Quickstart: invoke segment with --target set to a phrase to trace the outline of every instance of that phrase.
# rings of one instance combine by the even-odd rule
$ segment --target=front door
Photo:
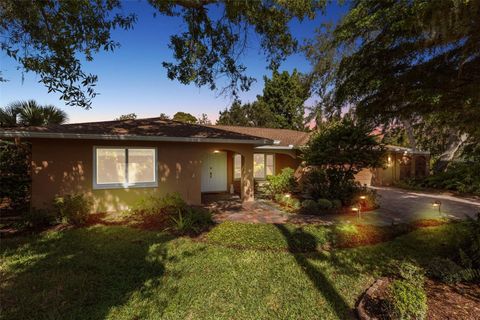
[[[203,159],[202,165],[201,186],[201,192],[223,192],[227,191],[227,156],[226,152],[213,152],[205,155]]]

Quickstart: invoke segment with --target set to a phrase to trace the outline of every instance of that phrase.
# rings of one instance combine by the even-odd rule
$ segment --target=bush
[[[421,319],[425,319],[427,311],[427,297],[422,286],[420,286],[405,280],[394,280],[389,286],[387,300],[388,309],[392,319],[410,319],[414,320]]]
[[[319,214],[319,207],[316,201],[308,199],[302,202],[301,205],[300,213],[305,214],[314,215]]]
[[[461,270],[462,272],[463,268],[450,259],[445,258],[435,257],[430,262],[427,267],[427,274],[432,277],[446,283],[456,283],[462,281]]]
[[[331,201],[327,199],[318,199],[317,203],[320,210],[327,211],[333,208],[333,205]]]
[[[54,223],[56,219],[55,214],[48,210],[44,209],[39,209],[33,208],[23,214],[22,221],[22,226],[28,229],[35,229],[35,230],[44,228],[49,226]]]
[[[290,211],[294,211],[300,209],[301,205],[299,200],[293,197],[289,194],[276,194],[274,198],[275,198],[275,201]]]
[[[419,286],[423,286],[425,279],[425,271],[420,267],[413,262],[404,260],[399,263],[395,263],[394,271],[396,271],[396,275],[406,281]]]
[[[85,223],[87,219],[88,215],[91,211],[92,207],[92,202],[86,197],[82,194],[75,194],[73,195],[66,195],[62,197],[56,197],[54,200],[54,207],[60,220],[65,220],[69,223],[76,225],[81,225]]]
[[[331,201],[332,203],[332,208],[337,210],[342,208],[342,204],[341,200],[335,199]]]
[[[267,176],[267,181],[264,186],[265,193],[272,198],[277,194],[290,192],[294,192],[297,184],[294,175],[294,170],[289,167],[282,169],[281,173],[276,175],[271,176]]]
[[[480,195],[480,162],[458,162],[450,165],[446,171],[437,173],[424,178],[404,180],[396,184],[400,187],[417,190],[425,188],[454,190],[462,193],[471,193]]]
[[[179,193],[171,193],[161,197],[153,195],[147,196],[142,198],[135,203],[130,210],[131,214],[140,216],[142,217],[158,215],[167,215],[174,214],[185,209],[188,206]]]
[[[203,231],[213,224],[212,214],[207,210],[201,208],[187,207],[182,210],[179,210],[176,215],[171,216],[171,227],[178,233],[183,234],[192,233],[196,234]]]
[[[17,144],[9,141],[0,141],[0,206],[0,212],[5,211],[10,211],[15,215],[22,213],[26,215],[25,219],[36,219],[30,216],[31,212],[29,211],[31,182],[29,157],[31,148],[30,144],[24,143]]]
[[[314,199],[326,198],[327,199],[338,199],[345,205],[351,205],[356,200],[355,197],[364,189],[354,180],[349,178],[349,175],[343,171],[333,168],[324,169],[316,168],[306,172],[301,185],[302,192]]]

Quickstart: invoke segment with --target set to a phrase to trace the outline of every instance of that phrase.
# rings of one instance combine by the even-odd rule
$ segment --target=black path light
[[[438,208],[439,215],[443,214],[441,212],[441,206],[442,204],[440,200],[435,200],[432,204],[433,208]]]

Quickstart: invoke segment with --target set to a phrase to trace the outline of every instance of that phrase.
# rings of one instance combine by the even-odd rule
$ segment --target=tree
[[[150,5],[155,9],[155,13],[163,16],[181,16],[185,26],[184,30],[171,36],[169,48],[173,51],[174,62],[163,62],[169,78],[177,80],[185,84],[193,83],[198,86],[207,86],[212,89],[216,89],[215,79],[225,75],[229,80],[228,89],[235,94],[239,90],[247,90],[254,79],[245,74],[246,68],[239,59],[248,45],[249,36],[255,33],[271,67],[276,66],[288,55],[296,51],[298,44],[290,32],[289,23],[293,20],[313,19],[316,12],[324,7],[325,0],[313,1],[309,0],[287,1],[268,0],[264,1],[188,0],[149,0]],[[9,56],[17,61],[24,72],[32,71],[38,74],[42,83],[52,92],[59,92],[67,104],[87,108],[91,108],[91,100],[96,94],[94,87],[98,79],[96,75],[85,73],[80,58],[90,61],[94,59],[94,54],[100,51],[112,51],[120,45],[112,39],[111,32],[115,29],[131,29],[138,18],[133,14],[122,14],[121,0],[101,0],[97,1],[81,0],[73,1],[45,0],[26,3],[25,1],[0,1],[0,28],[2,35],[0,47]]]
[[[305,102],[310,95],[308,79],[295,70],[291,74],[286,71],[280,73],[274,69],[271,78],[264,77],[265,84],[262,95],[257,95],[257,100],[252,103],[242,105],[240,101],[235,101],[229,110],[221,111],[219,119],[217,123],[222,124],[264,127],[273,128],[278,128],[298,130],[305,130],[304,118],[305,110]]]
[[[44,126],[64,123],[68,120],[68,116],[64,111],[54,106],[50,105],[41,106],[34,100],[29,100],[27,101],[18,101],[10,104],[3,109],[0,110],[0,125],[4,127],[25,126]]]
[[[219,112],[219,117],[216,123],[218,125],[228,125],[247,126],[251,126],[247,114],[247,106],[242,105],[241,101],[235,100],[230,108]]]
[[[302,151],[303,157],[307,165],[315,166],[332,169],[339,172],[342,172],[347,180],[354,179],[354,175],[365,168],[373,168],[383,166],[385,149],[371,133],[373,128],[363,123],[357,123],[349,117],[344,117],[343,119],[326,123],[322,128],[314,133],[305,147]]]
[[[168,115],[164,113],[160,113],[159,118],[162,120],[170,120],[170,116],[168,116]]]
[[[477,37],[480,26],[480,2],[456,0],[436,1],[415,0],[411,1],[398,1],[354,0],[347,3],[350,9],[341,22],[334,28],[323,28],[315,42],[311,43],[306,50],[314,65],[315,78],[318,82],[317,88],[333,88],[334,105],[337,109],[350,105],[354,106],[358,115],[365,119],[369,119],[377,123],[386,123],[394,119],[401,120],[410,120],[419,115],[423,116],[435,113],[439,119],[453,128],[480,138],[480,89],[480,42]]]
[[[134,120],[138,117],[137,116],[135,113],[129,113],[131,114],[126,114],[122,115],[119,117],[114,120]]]
[[[197,123],[197,118],[191,114],[189,113],[182,112],[178,112],[174,114],[173,119],[174,121],[178,121],[188,123],[194,124]]]
[[[305,126],[304,120],[305,110],[305,102],[310,95],[308,79],[294,69],[291,75],[286,71],[280,73],[275,69],[271,79],[264,77],[265,84],[262,96],[258,98],[259,104],[264,104],[266,109],[268,109],[273,117],[272,121],[268,127],[300,130],[304,130]]]
[[[211,125],[212,123],[208,117],[208,115],[204,113],[202,113],[200,117],[197,119],[197,123],[203,125]]]

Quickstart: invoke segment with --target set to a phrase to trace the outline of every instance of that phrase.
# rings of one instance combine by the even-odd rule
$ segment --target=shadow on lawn
[[[299,253],[298,247],[300,241],[303,243],[308,243],[308,248],[303,248],[307,251],[315,251],[316,243],[315,237],[304,231],[299,228],[292,233],[283,224],[275,224],[275,225],[283,235],[287,241],[289,251],[294,257],[297,263],[309,278],[316,288],[324,297],[328,302],[339,319],[353,318],[353,313],[344,298],[340,295],[335,287],[331,283],[329,279],[310,262],[305,254]]]
[[[131,228],[117,227],[94,227],[61,232],[20,243],[3,243],[1,253],[4,258],[17,255],[18,259],[10,259],[15,264],[7,267],[12,271],[3,271],[0,295],[0,311],[3,319],[74,319],[78,318],[103,319],[109,316],[115,317],[116,308],[124,307],[133,298],[141,301],[155,294],[152,290],[158,289],[165,272],[165,262],[176,258],[167,256],[166,244],[172,237],[158,233],[145,234]],[[137,306],[128,311],[132,318],[143,318],[147,316],[146,310]],[[155,311],[160,315],[168,304],[168,300],[155,297]],[[175,294],[176,288],[169,288],[170,293]],[[169,273],[169,277],[179,277],[179,275]]]

